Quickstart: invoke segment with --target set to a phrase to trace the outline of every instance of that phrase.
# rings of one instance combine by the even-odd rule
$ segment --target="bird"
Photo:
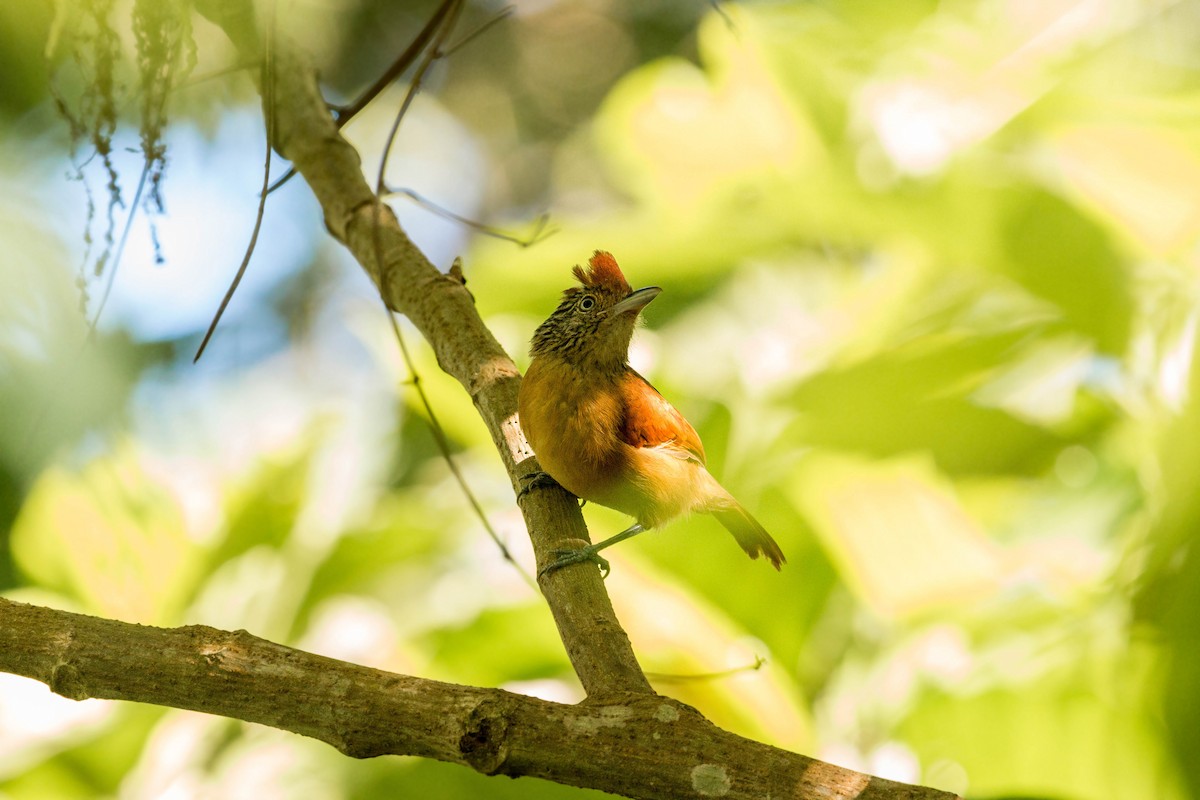
[[[576,549],[555,551],[556,559],[539,570],[539,576],[569,565],[592,561],[607,575],[609,562],[597,555],[603,549],[692,512],[710,513],[728,530],[751,559],[763,555],[778,570],[786,560],[778,544],[760,523],[707,471],[702,441],[690,422],[628,363],[629,346],[641,311],[663,290],[655,285],[634,291],[611,253],[597,249],[585,268],[577,265],[571,270],[579,285],[566,289],[557,308],[534,332],[530,347],[531,361],[518,390],[518,416],[521,428],[542,470],[532,474],[520,494],[552,481],[583,500],[618,510],[634,518],[631,527],[603,541]]]

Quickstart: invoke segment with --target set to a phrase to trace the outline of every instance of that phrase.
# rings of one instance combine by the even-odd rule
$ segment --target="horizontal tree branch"
[[[241,631],[227,632],[201,625],[164,629],[98,618],[0,599],[0,670],[42,681],[58,694],[74,699],[97,698],[135,701],[210,713],[281,729],[324,741],[349,756],[414,755],[460,764],[489,775],[530,776],[635,798],[721,797],[730,800],[770,797],[803,800],[954,800],[952,794],[872,777],[749,740],[717,728],[690,706],[665,698],[636,692],[578,705],[554,703],[501,690],[463,686],[385,672],[278,645]]]

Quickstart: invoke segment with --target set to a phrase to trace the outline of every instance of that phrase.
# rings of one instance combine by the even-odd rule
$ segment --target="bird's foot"
[[[538,572],[538,578],[564,567],[585,562],[591,562],[596,564],[600,570],[602,578],[607,578],[610,571],[610,563],[598,554],[598,548],[594,545],[589,545],[584,547],[572,549],[560,549],[553,551],[556,559],[543,567]]]
[[[543,471],[538,471],[519,476],[520,487],[516,499],[519,504],[526,495],[536,489],[554,487],[559,485],[549,474]]]

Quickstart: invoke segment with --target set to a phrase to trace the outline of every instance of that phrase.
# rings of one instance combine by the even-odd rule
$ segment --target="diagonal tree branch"
[[[494,689],[463,686],[385,672],[281,646],[240,631],[228,632],[199,625],[168,629],[129,624],[0,599],[0,670],[40,680],[65,697],[131,700],[205,712],[258,723],[321,740],[352,757],[365,758],[388,754],[421,756],[461,764],[488,775],[534,776],[569,785],[594,788],[633,798],[721,797],[730,800],[771,797],[811,800],[955,800],[949,793],[875,778],[739,737],[715,727],[689,705],[643,692],[612,696],[605,703],[559,704]]]
[[[515,489],[522,475],[538,470],[520,433],[516,415],[519,372],[481,320],[462,281],[437,270],[404,233],[390,208],[380,202],[363,178],[357,152],[340,136],[319,92],[313,70],[281,41],[277,54],[277,149],[308,182],[324,211],[326,225],[335,238],[344,243],[376,283],[388,307],[406,315],[431,345],[441,368],[461,382],[487,426]],[[598,572],[578,569],[568,577],[552,574],[540,581],[576,672],[588,694],[650,690],[614,613]],[[588,538],[574,498],[560,490],[528,494],[523,510],[540,566],[553,559],[552,551],[571,545],[567,540]]]
[[[388,307],[408,317],[432,347],[442,369],[459,381],[470,395],[497,448],[515,490],[521,476],[538,470],[517,423],[518,370],[481,320],[462,281],[435,268],[404,233],[391,209],[378,200],[363,176],[359,155],[341,135],[317,84],[315,72],[280,33],[275,50],[276,77],[274,119],[275,148],[307,181],[323,210],[327,229],[346,246],[374,281]],[[589,697],[614,693],[652,691],[635,659],[628,638],[616,618],[597,570],[577,570],[552,573],[539,581],[575,671]],[[579,545],[588,536],[574,498],[556,489],[526,494],[522,508],[540,567],[552,559],[553,550]],[[225,30],[238,47],[257,47],[257,38],[243,30],[248,18],[243,0],[204,0],[196,8]],[[257,51],[240,54],[251,61],[260,57]]]

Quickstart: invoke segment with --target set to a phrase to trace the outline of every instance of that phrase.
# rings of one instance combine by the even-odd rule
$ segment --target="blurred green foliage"
[[[536,3],[453,55],[406,120],[408,168],[448,172],[478,162],[474,196],[449,176],[439,187],[482,219],[516,222],[547,206],[561,231],[533,248],[428,231],[420,210],[399,208],[428,250],[461,250],[480,311],[521,365],[528,336],[593,249],[613,250],[633,284],[664,286],[633,349],[634,364],[686,413],[704,438],[713,470],[779,540],[790,560],[780,575],[744,557],[711,519],[690,519],[616,549],[608,588],[655,685],[733,731],[875,773],[986,798],[1169,800],[1200,796],[1200,562],[1194,540],[1200,517],[1200,374],[1194,357],[1200,290],[1200,12],[1190,3],[1132,4],[1106,0],[705,4]],[[395,671],[575,701],[578,690],[544,605],[484,534],[437,451],[375,297],[333,247],[313,244],[310,269],[285,288],[288,339],[266,355],[236,356],[246,330],[231,331],[199,368],[184,367],[193,340],[151,342],[116,319],[89,346],[72,281],[81,232],[55,216],[79,188],[62,180],[64,141],[37,65],[51,22],[34,14],[3,32],[16,89],[4,99],[0,236],[7,246],[0,287],[0,583],[8,596],[149,624],[211,623]],[[579,797],[596,794],[403,758],[356,763],[299,737],[184,712],[54,698],[30,681],[0,682],[0,793],[7,797]],[[353,95],[401,48],[431,6],[365,1],[298,8],[283,24],[312,50],[335,95]],[[532,560],[510,489],[469,399],[421,347],[415,364],[469,483],[524,570]],[[255,106],[246,77],[232,74],[181,91],[170,107],[178,122],[211,133],[230,110]],[[198,76],[230,65],[218,32],[197,23]],[[620,514],[589,506],[584,512],[597,535],[625,526]],[[386,114],[351,126],[364,143],[390,124]]]

